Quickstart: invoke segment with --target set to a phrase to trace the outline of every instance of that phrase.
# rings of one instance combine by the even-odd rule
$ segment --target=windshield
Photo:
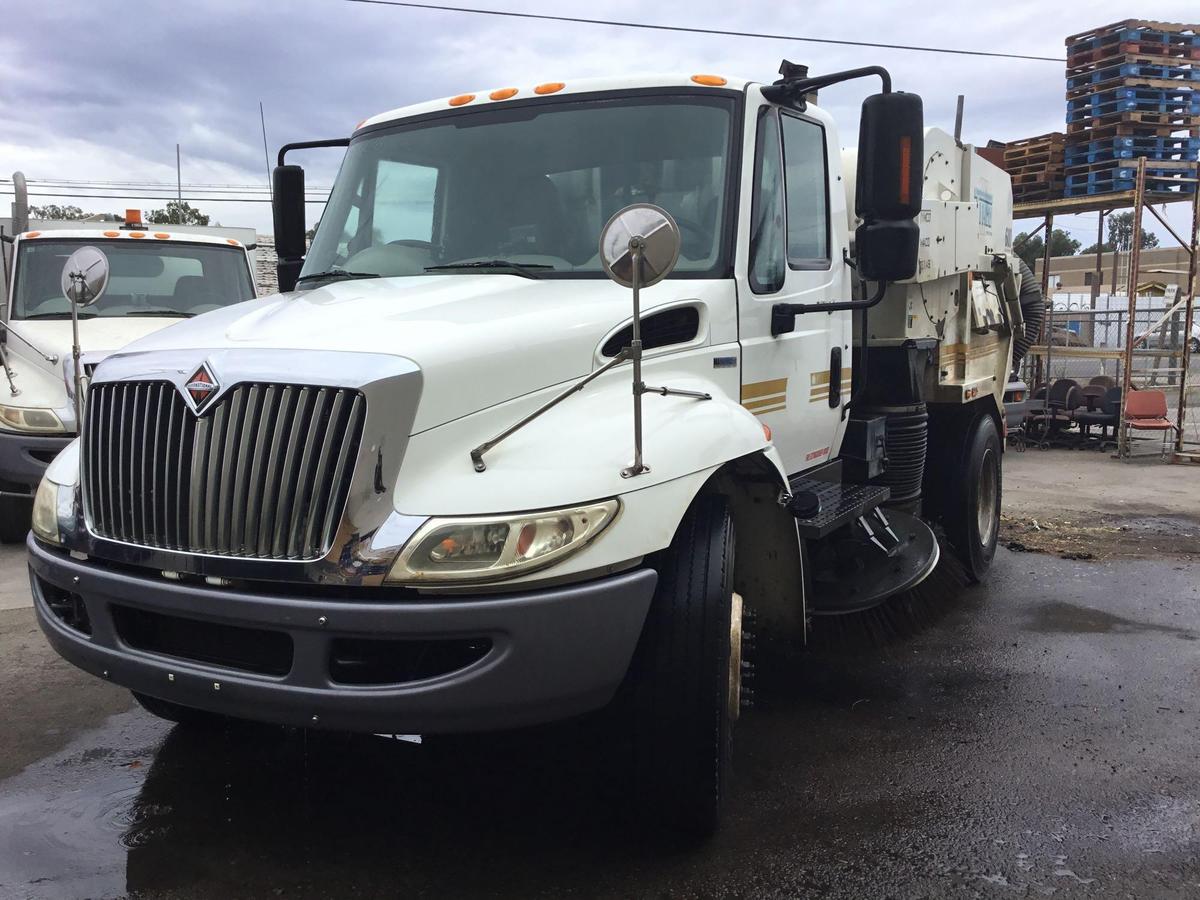
[[[482,111],[397,127],[358,138],[350,147],[301,274],[313,286],[321,273],[392,276],[509,270],[500,263],[514,263],[539,277],[603,276],[597,248],[601,229],[611,215],[632,202],[651,202],[666,208],[680,225],[682,245],[677,271],[682,276],[712,275],[725,268],[728,183],[734,98],[679,94],[488,107]],[[462,269],[426,269],[464,264]]]
[[[245,251],[240,247],[129,239],[105,240],[40,238],[20,241],[11,314],[12,320],[70,318],[70,306],[61,289],[62,270],[72,252],[84,245],[96,246],[107,256],[111,270],[107,289],[96,303],[78,311],[81,317],[192,316],[255,297]]]

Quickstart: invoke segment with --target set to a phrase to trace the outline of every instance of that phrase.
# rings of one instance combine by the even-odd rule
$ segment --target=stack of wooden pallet
[[[1062,198],[1064,185],[1064,165],[1065,135],[1059,131],[1008,143],[1003,148],[1003,166],[1012,178],[1014,202],[1027,202]]]
[[[1200,148],[1200,26],[1128,19],[1067,38],[1067,144],[1065,153],[1066,197],[1128,190],[1134,188],[1138,158],[1146,158],[1147,191],[1157,194],[1192,194],[1196,187],[1197,159]]]

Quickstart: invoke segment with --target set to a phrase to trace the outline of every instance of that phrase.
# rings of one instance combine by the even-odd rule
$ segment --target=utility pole
[[[177,142],[176,148],[177,162],[177,200],[182,204],[181,155],[180,146]]]

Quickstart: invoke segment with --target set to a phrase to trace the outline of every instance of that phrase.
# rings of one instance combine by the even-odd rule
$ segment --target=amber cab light
[[[727,79],[721,76],[708,74],[695,74],[690,79],[695,83],[707,86],[723,86],[727,84]]]
[[[565,83],[559,82],[551,82],[538,85],[534,89],[534,94],[543,95],[554,93],[560,91],[565,87]]]
[[[449,105],[455,107],[467,104],[475,99],[475,94],[463,94],[451,98],[448,102]]]

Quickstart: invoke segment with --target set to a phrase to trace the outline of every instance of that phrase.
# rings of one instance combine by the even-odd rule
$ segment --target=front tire
[[[32,498],[16,497],[0,497],[0,543],[9,544],[23,542],[31,526],[32,504]]]
[[[998,541],[1002,492],[1001,447],[999,434],[992,416],[982,414],[971,421],[954,464],[945,471],[945,477],[949,479],[944,496],[943,521],[948,539],[965,568],[970,580],[977,583],[983,579],[991,565]]]
[[[635,791],[652,805],[652,814],[673,828],[697,836],[710,836],[717,828],[729,778],[733,727],[741,703],[741,601],[733,592],[735,533],[727,501],[721,496],[702,496],[695,501],[658,563],[659,582],[626,683],[632,721]]]

